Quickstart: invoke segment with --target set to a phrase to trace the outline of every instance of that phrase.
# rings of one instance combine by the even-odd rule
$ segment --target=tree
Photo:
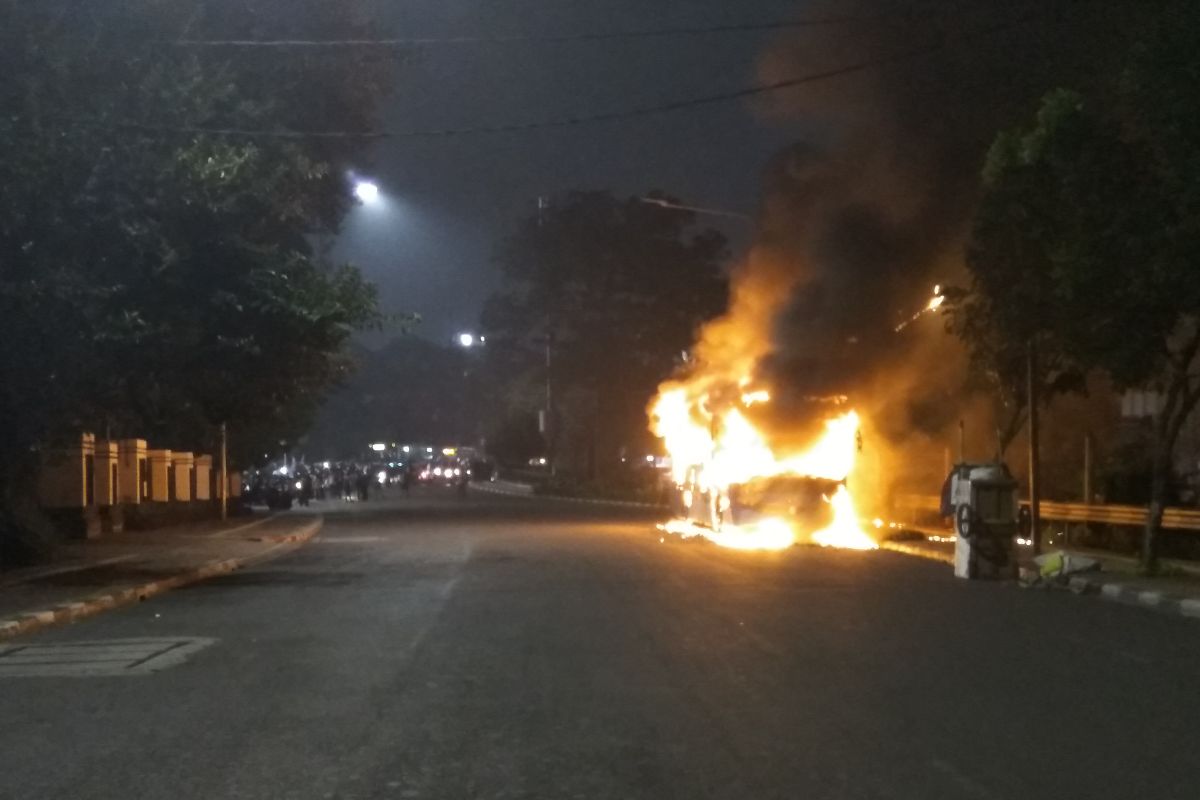
[[[990,351],[1011,352],[1032,338],[1076,372],[1103,371],[1120,387],[1157,386],[1163,406],[1154,419],[1149,512],[1141,549],[1143,567],[1154,570],[1163,511],[1167,502],[1174,450],[1181,427],[1200,401],[1200,378],[1195,369],[1200,345],[1200,222],[1200,113],[1192,100],[1200,89],[1200,11],[1182,3],[1160,17],[1135,50],[1117,87],[1110,93],[1085,96],[1062,90],[1048,94],[1032,129],[999,136],[990,153],[968,264],[974,282],[959,325],[974,357],[986,357]],[[982,308],[978,321],[962,319]]]
[[[1002,133],[989,151],[983,175],[984,194],[976,211],[967,257],[972,283],[968,292],[952,287],[946,293],[950,310],[949,328],[968,345],[973,382],[991,388],[996,401],[998,451],[1003,454],[1024,425],[1028,414],[1028,381],[1032,347],[1037,347],[1034,378],[1038,383],[1038,396],[1047,404],[1055,394],[1083,388],[1083,375],[1056,338],[1045,336],[1047,321],[1064,312],[1056,296],[1051,239],[1056,235],[1054,175],[1028,161],[1030,144],[1021,133]],[[1047,102],[1038,124],[1053,124],[1056,103],[1073,102],[1066,96]]]
[[[313,239],[333,232],[352,201],[343,172],[362,145],[299,138],[210,134],[204,129],[311,130],[328,124],[318,114],[336,107],[351,125],[370,120],[388,64],[372,56],[301,58],[174,46],[178,38],[251,38],[259,33],[349,35],[363,32],[352,3],[264,3],[260,19],[232,0],[193,3],[183,19],[176,4],[155,0],[87,5],[0,0],[0,71],[6,76],[0,91],[0,326],[0,416],[7,420],[0,437],[1,529],[11,531],[28,523],[15,512],[29,492],[23,483],[36,447],[79,428],[148,437],[181,447],[205,446],[218,422],[229,422],[241,455],[303,430],[324,390],[345,372],[342,350],[353,330],[376,320],[373,290],[352,267],[327,267],[313,254]]]
[[[689,231],[695,220],[691,213],[643,203],[639,198],[618,199],[608,192],[573,192],[522,223],[498,250],[498,262],[509,284],[489,300],[483,317],[492,375],[506,387],[509,405],[529,412],[545,406],[547,348],[555,415],[550,432],[577,467],[593,475],[599,465],[616,463],[619,450],[649,447],[644,408],[659,382],[671,373],[700,323],[723,310],[726,299],[726,281],[720,270],[726,242],[715,230]]]

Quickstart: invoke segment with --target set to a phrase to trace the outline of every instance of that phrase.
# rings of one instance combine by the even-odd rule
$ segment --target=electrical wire
[[[845,66],[797,77],[720,93],[699,96],[676,101],[597,113],[576,115],[553,119],[485,126],[404,130],[348,131],[341,130],[299,131],[276,129],[254,129],[231,127],[179,126],[132,122],[96,122],[74,118],[65,120],[76,124],[109,127],[135,131],[242,138],[343,140],[382,140],[436,138],[489,134],[513,133],[623,121],[643,117],[660,115],[763,95],[849,75],[931,54],[945,48],[944,41],[880,58],[866,60]]]
[[[444,138],[461,136],[514,133],[615,122],[666,114],[754,97],[825,81],[924,57],[946,49],[950,41],[943,39],[886,56],[868,59],[856,63],[779,81],[668,102],[609,111],[525,122],[453,128],[360,131],[332,130],[300,131],[295,130],[158,124],[129,121],[107,121],[58,117],[59,121],[84,127],[97,127],[150,133],[287,140],[391,140]],[[1019,19],[962,34],[955,38],[963,41],[989,35],[1021,24]],[[10,124],[20,119],[9,119]]]
[[[307,48],[404,47],[436,45],[460,45],[538,43],[571,43],[652,38],[686,37],[736,33],[748,33],[861,24],[878,21],[870,18],[858,17],[829,17],[754,23],[651,29],[647,30],[587,32],[571,34],[525,34],[481,36],[385,38],[381,39],[342,39],[330,40],[308,39],[188,39],[164,40],[159,43],[182,47],[203,48]]]

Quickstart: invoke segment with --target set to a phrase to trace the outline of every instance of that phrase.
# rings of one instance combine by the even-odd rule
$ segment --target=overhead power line
[[[852,74],[928,55],[944,48],[944,42],[913,49],[887,57],[872,59],[841,67],[797,77],[730,91],[698,96],[676,101],[617,110],[534,121],[482,126],[401,130],[350,131],[340,130],[302,131],[275,129],[252,129],[232,127],[178,126],[131,122],[101,123],[106,127],[150,132],[247,138],[265,138],[299,140],[310,139],[332,140],[337,139],[374,140],[435,138],[470,135],[521,132],[619,121],[664,114],[763,95]],[[72,122],[87,125],[88,121],[73,118]]]
[[[166,40],[161,43],[184,47],[203,48],[343,48],[376,47],[386,48],[434,45],[463,45],[529,43],[565,43],[652,38],[689,37],[733,33],[748,33],[861,24],[874,21],[863,17],[829,17],[754,23],[666,28],[628,31],[607,31],[566,34],[527,34],[443,37],[413,37],[370,39],[188,39]]]
[[[59,118],[70,124],[163,134],[221,136],[226,137],[294,140],[396,140],[523,132],[620,121],[670,113],[769,94],[921,58],[946,49],[949,40],[941,40],[896,53],[814,73],[734,90],[692,97],[680,100],[616,110],[524,122],[479,126],[423,129],[358,131],[336,130],[303,131],[280,129],[257,129],[233,127],[164,125],[138,122],[112,122],[74,118]],[[1018,25],[1019,20],[976,30],[956,37],[960,41],[987,35]]]

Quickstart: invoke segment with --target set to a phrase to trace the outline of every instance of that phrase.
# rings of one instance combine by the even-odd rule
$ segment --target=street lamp
[[[457,340],[459,345],[464,348],[470,348],[474,346],[476,342],[475,336],[467,331],[458,335]]]
[[[1028,471],[1029,505],[1031,525],[1030,541],[1034,555],[1040,555],[1042,551],[1040,524],[1041,478],[1039,431],[1039,412],[1038,357],[1036,339],[1031,335],[1026,343],[1026,397],[1028,420]],[[927,305],[893,330],[898,333],[926,314],[955,307],[946,303],[947,298],[942,285],[938,283],[933,290],[933,295]],[[960,419],[960,461],[963,457],[963,427]]]
[[[355,197],[365,205],[373,205],[378,203],[380,193],[378,185],[371,181],[363,180],[359,180],[355,182],[354,191]]]
[[[637,198],[643,203],[669,209],[686,211],[698,214],[731,218],[740,220],[744,222],[754,222],[750,215],[740,212],[728,210],[695,206],[672,202],[663,198],[647,196]]]

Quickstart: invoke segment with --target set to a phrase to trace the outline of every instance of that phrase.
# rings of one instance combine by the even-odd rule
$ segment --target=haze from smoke
[[[760,59],[760,79],[773,81],[868,61],[888,62],[876,69],[771,95],[755,108],[762,116],[802,122],[813,133],[782,152],[767,166],[756,245],[734,275],[730,311],[703,331],[695,352],[700,363],[732,365],[726,381],[754,371],[776,389],[772,429],[780,437],[798,425],[803,436],[820,415],[813,402],[848,394],[867,419],[866,435],[884,440],[868,471],[892,474],[901,442],[906,460],[923,462],[924,483],[941,474],[944,450],[961,416],[971,416],[976,441],[991,441],[990,400],[971,395],[964,385],[964,357],[935,314],[896,334],[893,327],[928,302],[934,284],[964,281],[962,255],[984,155],[998,131],[1027,122],[1045,91],[1064,85],[1083,87],[1107,73],[1130,44],[1130,32],[1154,3],[1128,0],[1013,0],[1009,2],[909,0],[829,0],[798,4],[796,15],[854,17],[861,21],[836,30],[794,32],[781,37]],[[909,59],[901,54],[930,46],[937,50]]]

